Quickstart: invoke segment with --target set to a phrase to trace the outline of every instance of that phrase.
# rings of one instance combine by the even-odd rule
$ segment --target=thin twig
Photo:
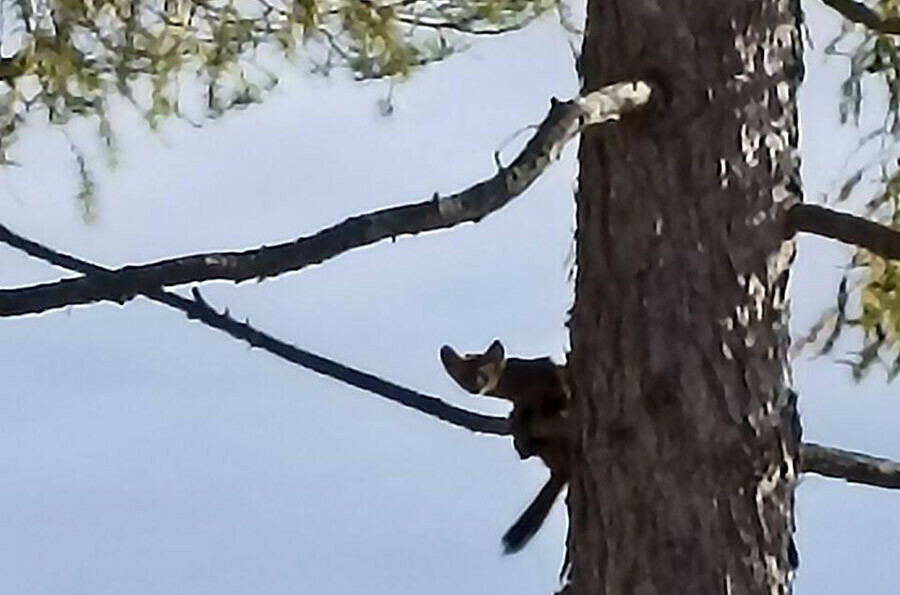
[[[509,434],[509,420],[505,418],[483,415],[452,406],[438,398],[426,395],[396,384],[369,373],[354,369],[337,362],[298,348],[254,328],[246,322],[240,322],[229,316],[227,310],[221,314],[217,313],[202,297],[198,289],[193,288],[194,301],[186,300],[191,306],[188,316],[227,333],[233,337],[303,367],[353,386],[376,394],[402,405],[458,426],[477,432],[499,435]]]
[[[239,322],[226,315],[215,312],[200,296],[199,291],[194,289],[195,300],[191,300],[174,293],[161,290],[151,290],[144,293],[145,297],[182,311],[190,318],[197,320],[290,362],[358,388],[371,392],[405,406],[460,427],[486,434],[504,435],[509,433],[509,421],[505,418],[484,415],[453,406],[435,397],[425,395],[383,379],[372,374],[355,369],[281,341],[244,323]],[[104,281],[115,274],[110,270],[55,250],[23,237],[0,225],[0,241],[25,252],[30,255],[60,267],[76,271]]]
[[[454,20],[450,19],[436,20],[431,18],[402,13],[397,13],[394,18],[399,22],[415,27],[420,27],[440,30],[445,29],[476,36],[495,36],[521,30],[539,17],[541,13],[531,15],[522,21],[505,26],[489,27],[476,27],[468,24],[467,20]]]

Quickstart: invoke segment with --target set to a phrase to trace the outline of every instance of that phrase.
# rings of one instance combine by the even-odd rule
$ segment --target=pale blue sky
[[[539,462],[520,463],[507,439],[477,437],[259,353],[161,306],[139,299],[123,308],[107,304],[0,321],[4,387],[0,408],[0,593],[30,595],[323,593],[542,594],[553,592],[561,559],[566,516],[560,504],[532,545],[514,557],[502,557],[498,538],[540,487],[546,473]],[[101,152],[83,141],[100,174],[99,220],[86,227],[75,207],[75,171],[63,135],[36,126],[21,138],[14,155],[24,165],[0,176],[0,221],[31,237],[105,265],[141,262],[188,252],[248,247],[300,236],[362,211],[457,190],[493,173],[492,152],[513,132],[542,118],[550,96],[570,97],[578,89],[567,38],[548,17],[520,34],[477,42],[467,53],[422,71],[395,92],[396,114],[379,117],[376,102],[388,92],[385,84],[353,84],[339,75],[330,79],[290,76],[266,103],[197,129],[169,123],[158,136],[146,132],[125,109],[121,113],[121,168],[104,171]],[[464,405],[499,413],[503,407],[462,394],[445,376],[436,357],[441,343],[475,351],[500,336],[512,354],[562,356],[571,287],[567,280],[573,228],[574,146],[521,199],[480,223],[355,251],[320,266],[259,284],[203,286],[210,301],[290,342]],[[796,591],[800,594],[889,593],[900,579],[900,494],[808,478],[800,490],[798,538],[802,562]],[[808,438],[900,458],[900,396],[876,376],[856,387],[846,370],[825,359],[794,366]],[[844,64],[813,52],[802,104],[806,188],[810,195],[832,188],[854,132],[836,127],[837,84]],[[792,284],[794,326],[802,330],[829,304],[847,249],[824,241],[803,240]],[[0,246],[0,286],[55,279],[60,272]],[[819,53],[838,23],[819,10],[810,15]]]

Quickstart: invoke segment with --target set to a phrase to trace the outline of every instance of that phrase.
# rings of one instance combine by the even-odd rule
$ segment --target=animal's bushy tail
[[[550,477],[534,499],[504,535],[502,539],[505,554],[510,554],[520,551],[538,531],[549,513],[558,495],[566,483],[566,478],[559,474],[551,473]]]

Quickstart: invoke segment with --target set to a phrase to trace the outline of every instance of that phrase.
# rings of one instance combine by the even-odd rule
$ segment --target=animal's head
[[[440,357],[443,365],[448,374],[464,389],[471,393],[484,395],[491,394],[497,386],[504,369],[505,361],[505,350],[499,340],[495,340],[484,353],[480,353],[459,355],[452,347],[445,345],[440,349]]]

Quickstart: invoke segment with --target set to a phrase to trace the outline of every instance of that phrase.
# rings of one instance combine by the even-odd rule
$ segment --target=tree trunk
[[[579,433],[576,466],[569,490],[569,592],[587,595],[767,594],[789,592],[793,564],[792,512],[799,433],[786,358],[787,334],[786,285],[794,244],[783,240],[784,212],[800,198],[795,92],[801,74],[800,9],[795,0],[590,0],[581,69],[587,91],[615,81],[643,78],[656,82],[666,95],[656,110],[610,126],[589,128],[581,142],[578,208],[576,299],[571,318],[572,352],[569,358]]]

